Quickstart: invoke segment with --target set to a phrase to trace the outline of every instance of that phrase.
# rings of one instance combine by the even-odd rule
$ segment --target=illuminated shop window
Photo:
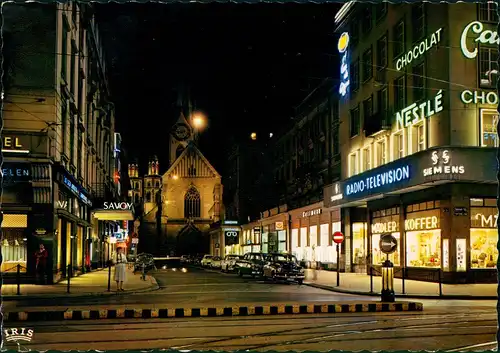
[[[425,230],[423,231],[406,232],[406,246],[407,266],[412,267],[441,268],[441,230]]]
[[[476,269],[495,269],[498,258],[497,241],[498,243],[498,230],[495,228],[470,228],[470,242],[471,246],[470,261],[470,267]]]
[[[362,265],[366,265],[367,247],[367,224],[359,222],[352,224],[352,232],[353,264]]]
[[[1,266],[2,273],[17,273],[17,264],[21,265],[21,272],[26,272],[27,256],[27,240],[25,236],[25,228],[3,228],[1,245],[3,260]]]
[[[387,260],[387,255],[381,252],[379,248],[380,238],[381,234],[373,234],[372,237],[372,264],[376,265],[380,265]],[[400,266],[400,250],[399,245],[401,244],[400,239],[400,232],[394,232],[396,233],[391,233],[396,239],[398,243],[397,249],[394,253],[389,255],[389,260],[396,266]]]
[[[499,147],[497,132],[497,125],[499,117],[498,112],[492,109],[481,109],[480,114],[480,120],[481,142],[481,146],[486,147]]]

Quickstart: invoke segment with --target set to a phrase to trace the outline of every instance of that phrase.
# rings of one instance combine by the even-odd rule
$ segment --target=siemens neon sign
[[[374,191],[384,186],[386,186],[406,180],[410,179],[410,169],[409,165],[406,165],[373,175],[357,181],[346,184],[346,195],[350,196],[365,192],[366,191]]]
[[[348,52],[347,50],[349,42],[349,36],[347,32],[344,32],[340,37],[338,43],[338,50],[341,55],[340,76],[340,80],[339,93],[343,98],[347,94],[350,83],[349,65],[348,58]]]

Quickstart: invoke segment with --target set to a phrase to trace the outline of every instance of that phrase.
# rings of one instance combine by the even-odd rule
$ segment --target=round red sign
[[[337,243],[338,244],[342,243],[344,240],[344,236],[342,232],[341,232],[338,231],[333,234],[333,242]]]

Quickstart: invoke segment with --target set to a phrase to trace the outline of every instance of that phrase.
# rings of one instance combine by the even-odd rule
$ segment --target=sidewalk
[[[397,297],[402,298],[423,298],[478,299],[497,300],[497,284],[442,284],[442,296],[439,296],[439,284],[427,282],[411,280],[405,280],[405,294],[402,293],[402,280],[398,278],[394,278],[394,289]],[[306,275],[305,284],[338,292],[366,295],[380,295],[381,289],[381,276],[373,276],[373,293],[370,293],[370,276],[365,274],[353,273],[340,273],[340,286],[336,287],[337,273],[333,271],[317,270],[306,270]]]
[[[70,279],[70,294],[67,293],[67,281],[65,280],[53,285],[45,285],[23,284],[20,287],[21,295],[17,295],[17,285],[11,284],[3,285],[0,290],[0,294],[3,300],[22,300],[39,298],[74,297],[90,296],[111,295],[116,294],[116,284],[114,281],[114,268],[111,272],[111,292],[107,292],[108,284],[108,269],[98,270],[75,277]],[[127,280],[124,284],[125,294],[150,291],[158,289],[158,285],[154,277],[148,275],[145,281],[141,280],[140,274],[134,275],[132,269],[127,269]]]

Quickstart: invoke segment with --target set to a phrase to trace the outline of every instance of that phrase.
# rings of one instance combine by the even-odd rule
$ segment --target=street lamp
[[[205,126],[206,120],[205,116],[201,113],[198,112],[193,114],[192,119],[193,125],[196,130],[200,130],[201,129]]]
[[[257,138],[257,134],[254,132],[252,132],[250,136],[250,137],[252,140],[256,140]]]

